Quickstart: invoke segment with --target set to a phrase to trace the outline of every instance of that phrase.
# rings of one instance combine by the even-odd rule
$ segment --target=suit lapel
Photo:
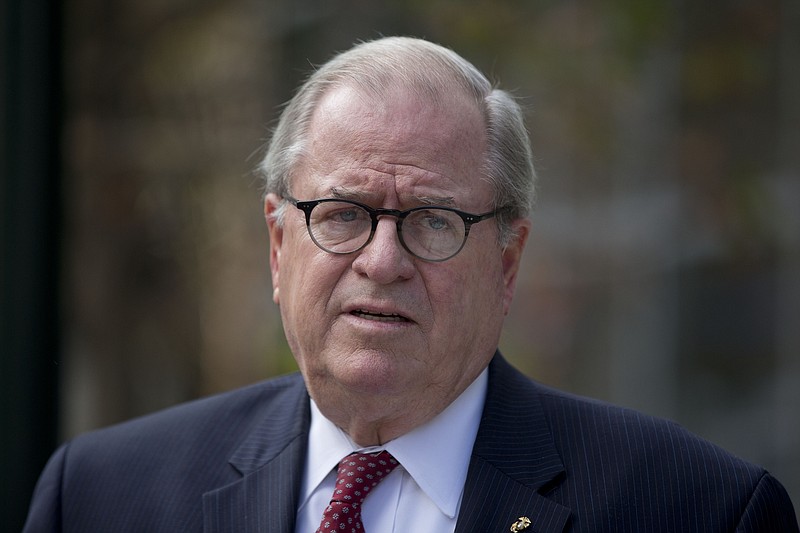
[[[515,370],[498,354],[489,366],[489,385],[483,415],[473,451],[455,533],[484,532],[508,532],[512,524],[520,517],[527,517],[532,521],[526,532],[551,533],[563,531],[570,514],[570,510],[546,498],[539,492],[557,482],[564,470],[560,456],[556,449],[536,391],[530,380]]]
[[[237,450],[229,462],[242,475],[240,479],[228,485],[207,493],[203,497],[205,533],[293,533],[295,525],[297,500],[304,465],[310,416],[307,395],[303,386],[285,391],[284,396],[269,403],[268,411],[264,414],[254,430]]]

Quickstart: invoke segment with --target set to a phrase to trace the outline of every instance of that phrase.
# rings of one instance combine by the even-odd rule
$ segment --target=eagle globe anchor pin
[[[528,528],[531,524],[531,520],[527,517],[523,516],[518,518],[517,521],[512,524],[510,530],[513,533],[517,533],[522,531]]]

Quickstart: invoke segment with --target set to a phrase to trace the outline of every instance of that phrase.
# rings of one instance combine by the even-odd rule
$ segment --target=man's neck
[[[342,390],[332,391],[322,395],[327,401],[321,401],[314,391],[310,391],[322,414],[340,428],[360,447],[380,446],[415,429],[430,421],[442,412],[466,390],[478,375],[468,377],[451,390],[432,391],[424,397],[410,398],[406,396],[393,397],[369,395],[365,397],[351,392]],[[339,397],[338,401],[329,401],[335,397]]]

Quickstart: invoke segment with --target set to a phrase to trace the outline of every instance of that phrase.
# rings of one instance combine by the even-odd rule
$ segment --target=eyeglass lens
[[[465,222],[459,215],[449,210],[434,208],[411,211],[403,220],[399,237],[407,249],[413,254],[423,259],[438,260],[450,257],[460,249],[465,239]],[[369,241],[372,229],[372,221],[369,213],[359,206],[346,202],[324,202],[315,206],[310,215],[309,228],[312,238],[321,248],[334,253],[349,253],[358,250]]]

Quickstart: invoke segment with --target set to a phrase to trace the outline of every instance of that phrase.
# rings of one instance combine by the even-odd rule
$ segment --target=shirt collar
[[[456,516],[469,465],[472,450],[480,422],[488,383],[488,370],[484,369],[477,379],[454,401],[442,412],[429,422],[379,447],[365,450],[354,443],[345,432],[322,415],[315,403],[311,399],[311,421],[308,454],[301,501],[305,502],[319,485],[343,457],[355,451],[387,450],[396,458],[417,484],[445,515],[451,518]]]

